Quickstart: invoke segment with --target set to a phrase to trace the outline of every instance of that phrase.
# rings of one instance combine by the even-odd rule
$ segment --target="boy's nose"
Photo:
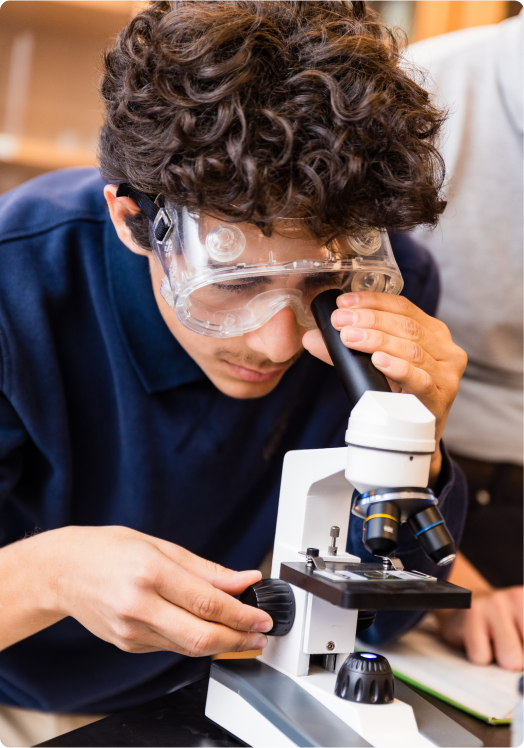
[[[275,363],[284,363],[293,357],[302,347],[302,338],[304,331],[298,324],[293,309],[287,305],[277,313],[264,326],[244,335],[246,342],[251,349],[260,353]]]

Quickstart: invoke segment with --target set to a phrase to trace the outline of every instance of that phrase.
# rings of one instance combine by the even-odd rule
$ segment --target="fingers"
[[[437,418],[448,411],[458,389],[459,382],[467,364],[467,356],[459,346],[455,345],[445,324],[429,316],[404,297],[366,292],[357,294],[345,294],[338,297],[337,302],[339,309],[332,314],[332,324],[341,331],[341,340],[350,348],[369,353],[380,351],[404,360],[414,366],[425,370],[433,379],[440,393],[441,413],[434,411]],[[386,375],[402,387],[402,380],[395,377],[392,369],[386,371],[378,366]],[[413,389],[404,390],[420,397],[425,395]]]
[[[403,358],[396,357],[379,351],[372,354],[372,361],[376,368],[381,371],[404,392],[415,395],[434,413],[440,411],[441,393],[432,377],[428,371]]]
[[[169,558],[174,561],[191,574],[205,580],[215,587],[231,595],[241,594],[247,587],[260,581],[262,576],[259,570],[251,570],[238,572],[227,568],[198,556],[180,546],[158,539],[154,539],[155,545]]]
[[[437,363],[423,343],[417,341],[428,337],[414,320],[413,325],[418,331],[413,338],[406,337],[408,325],[404,324],[404,319],[393,315],[379,315],[371,311],[367,311],[363,314],[370,319],[374,318],[373,323],[383,325],[375,329],[347,325],[340,328],[341,341],[348,347],[371,354],[380,351],[408,362],[414,366],[423,368],[431,373],[436,373],[438,369]],[[348,313],[334,312],[333,318],[344,316]],[[391,368],[387,374],[395,381],[397,381]],[[402,325],[397,328],[396,324],[397,319],[403,319]],[[387,367],[391,362],[385,358],[382,366]],[[388,329],[394,331],[388,334]]]
[[[490,664],[493,658],[493,652],[491,644],[491,636],[483,614],[479,611],[473,609],[465,612],[463,623],[463,643],[468,659],[476,665],[483,666]]]
[[[371,330],[347,326],[342,328],[340,334],[342,342],[348,347],[372,354],[377,351],[381,351],[405,360],[416,366],[436,369],[436,362],[422,346],[415,342],[387,334],[381,330]]]
[[[490,664],[493,658],[493,653],[489,631],[482,612],[478,607],[474,598],[472,608],[468,610],[448,610],[436,611],[437,617],[440,623],[440,632],[445,641],[454,646],[464,649],[469,660],[480,666]]]
[[[175,564],[167,558],[155,581],[155,588],[162,597],[205,621],[213,621],[239,631],[266,632],[272,628],[273,624],[272,620],[268,614],[252,606],[244,605],[240,601],[201,578]]]
[[[459,377],[449,376],[449,380],[442,381],[437,363],[419,345],[407,340],[395,338],[377,330],[360,330],[346,327],[341,330],[341,339],[347,347],[372,354],[372,363],[386,375],[393,392],[401,391],[417,396],[426,407],[438,418],[449,409],[458,385]],[[303,345],[309,352],[327,363],[332,363],[323,341],[319,330],[311,330],[304,335]],[[443,425],[437,432],[437,442],[440,435]]]
[[[171,651],[194,657],[206,656],[223,652],[256,650],[263,649],[267,643],[267,637],[262,634],[236,631],[224,625],[205,621],[157,596],[152,595],[141,617],[122,615],[111,626],[111,636],[104,638],[126,652],[139,653],[157,651]]]
[[[516,606],[522,598],[522,588],[509,588],[473,598],[471,610],[455,611],[449,616],[440,616],[442,634],[447,641],[456,645],[462,643],[466,652],[468,659],[476,665],[483,666],[490,664],[494,660],[503,668],[517,672],[523,668],[523,650],[521,622],[518,617],[522,615],[521,608],[516,616]]]
[[[170,605],[166,602],[163,606],[158,606],[155,617],[155,629],[161,637],[170,641],[172,650],[189,656],[200,657],[226,652],[244,651],[262,649],[267,645],[267,637],[262,634],[236,631],[224,625],[203,620],[187,611]]]
[[[516,586],[508,589],[507,591],[514,618],[520,634],[521,640],[524,635],[524,627],[523,623],[524,613],[524,587],[520,586]]]
[[[497,663],[503,668],[514,671],[522,670],[523,665],[523,650],[521,629],[519,629],[518,623],[513,614],[512,603],[508,594],[509,590],[499,590],[488,599],[484,598],[486,611],[487,626],[493,642],[493,647]]]
[[[412,317],[390,312],[384,312],[373,309],[339,309],[332,314],[331,320],[334,327],[343,332],[345,328],[369,331],[376,330],[388,335],[414,343],[434,357],[438,358],[442,350],[441,331],[430,330],[420,321]]]
[[[405,297],[391,294],[370,292],[364,292],[360,293],[353,293],[343,294],[337,298],[337,305],[340,310],[351,309],[357,307],[360,309],[371,309],[383,312],[391,313],[412,318],[431,331],[438,331],[443,328],[443,323],[427,314],[411,302]]]

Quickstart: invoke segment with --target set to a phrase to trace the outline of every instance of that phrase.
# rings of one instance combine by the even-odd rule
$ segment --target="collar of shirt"
[[[118,326],[125,346],[136,373],[148,393],[153,393],[205,379],[206,375],[178,342],[166,325],[157,306],[151,283],[148,259],[134,254],[120,241],[108,214],[104,229],[104,243],[110,299]]]

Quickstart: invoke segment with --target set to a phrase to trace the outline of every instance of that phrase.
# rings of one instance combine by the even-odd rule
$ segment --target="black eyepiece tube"
[[[343,293],[340,289],[330,289],[321,293],[312,300],[311,307],[312,313],[323,338],[336,370],[350,401],[352,409],[367,390],[390,392],[391,390],[385,376],[372,365],[370,354],[348,349],[340,339],[340,333],[331,325],[331,314],[337,309],[336,298]]]

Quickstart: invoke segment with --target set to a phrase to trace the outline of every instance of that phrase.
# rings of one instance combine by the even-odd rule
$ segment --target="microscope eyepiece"
[[[368,390],[384,392],[392,392],[387,379],[372,363],[370,354],[347,348],[341,340],[339,331],[334,328],[331,322],[331,315],[337,308],[336,298],[344,292],[340,289],[329,289],[316,296],[311,303],[311,310],[338,375],[349,399],[352,407],[356,404],[364,393]]]
[[[398,531],[400,520],[400,512],[398,506],[394,503],[390,501],[369,504],[367,510],[367,515],[364,522],[363,537],[364,545],[368,551],[377,556],[389,556],[396,550],[398,543]]]
[[[408,520],[408,525],[429,558],[434,561],[437,565],[442,566],[448,565],[455,559],[456,551],[454,542],[450,534],[443,518],[437,506],[430,506],[417,513],[412,515]]]

